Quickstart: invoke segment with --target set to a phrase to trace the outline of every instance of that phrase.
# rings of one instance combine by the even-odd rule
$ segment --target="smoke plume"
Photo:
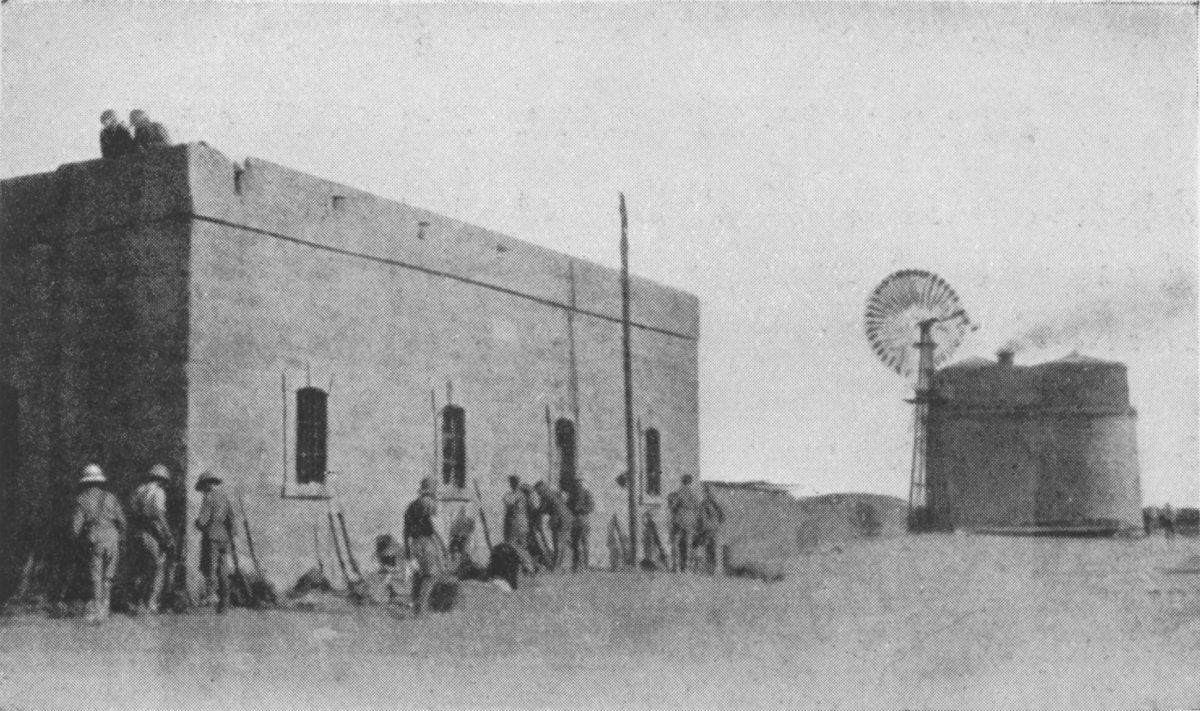
[[[1196,274],[1187,269],[1175,268],[1164,282],[1154,284],[1132,284],[1116,286],[1102,296],[1082,302],[1067,310],[1032,325],[1012,338],[1003,348],[1014,352],[1044,349],[1061,345],[1087,346],[1102,341],[1136,338],[1182,318],[1196,318]]]

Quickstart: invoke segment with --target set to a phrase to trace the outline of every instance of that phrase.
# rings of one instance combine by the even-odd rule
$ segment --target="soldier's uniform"
[[[155,465],[149,472],[149,480],[135,490],[131,502],[133,541],[138,551],[139,585],[136,592],[138,604],[149,612],[158,612],[168,557],[174,552],[174,540],[167,521],[166,508],[166,496],[163,485],[169,481],[169,474],[164,465]]]
[[[590,565],[589,557],[590,541],[590,516],[594,509],[594,502],[591,492],[586,488],[581,480],[576,480],[568,501],[568,507],[573,517],[571,530],[572,570],[577,572],[580,568],[587,569]]]
[[[518,477],[510,477],[510,483],[511,489],[502,498],[504,509],[504,541],[513,547],[521,559],[523,568],[528,572],[532,573],[535,569],[535,565],[529,551],[530,517],[529,499],[525,492],[520,489],[520,483]]]
[[[122,537],[126,529],[126,520],[120,503],[117,498],[103,488],[107,481],[100,467],[93,464],[86,467],[79,483],[83,488],[76,497],[72,525],[73,534],[83,548],[87,558],[92,587],[92,598],[89,603],[88,620],[98,622],[107,617],[111,607],[111,593]]]
[[[100,133],[100,145],[102,157],[106,159],[116,158],[138,152],[134,140],[134,139],[127,127],[117,120],[115,112],[108,110],[101,115],[101,121],[104,126]]]
[[[217,594],[217,612],[221,613],[228,607],[230,591],[229,570],[229,552],[235,520],[232,504],[225,493],[219,486],[221,479],[210,472],[204,472],[199,479],[195,488],[203,493],[203,498],[195,526],[201,533],[201,551],[200,570],[206,582],[207,597]]]
[[[534,485],[541,501],[538,510],[539,518],[544,519],[551,536],[553,551],[551,562],[552,569],[560,570],[567,560],[566,549],[570,544],[572,531],[574,524],[574,516],[567,505],[562,491],[552,489],[540,480]]]
[[[162,124],[150,120],[148,116],[141,110],[133,110],[130,115],[130,121],[134,128],[134,135],[133,140],[138,152],[145,152],[152,148],[171,145],[168,132]]]
[[[706,566],[709,573],[715,575],[719,569],[718,551],[720,550],[720,534],[725,518],[724,510],[706,489],[700,508],[699,521],[699,534],[696,541],[696,546],[704,552]]]
[[[683,475],[680,488],[668,495],[667,502],[671,518],[671,544],[674,561],[673,568],[680,571],[686,572],[690,558],[693,552],[693,545],[697,537],[699,528],[700,499],[691,484],[692,479],[690,475]]]
[[[407,507],[404,516],[404,539],[408,557],[417,563],[412,578],[412,602],[414,614],[420,614],[425,606],[434,578],[443,574],[446,566],[441,542],[438,538],[434,524],[437,508],[435,493],[435,484],[432,478],[424,478],[420,484],[418,498]]]

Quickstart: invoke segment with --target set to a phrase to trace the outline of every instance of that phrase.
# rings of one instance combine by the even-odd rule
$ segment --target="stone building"
[[[939,370],[934,377],[935,400],[930,410],[928,472],[930,504],[937,527],[971,530],[988,529],[1060,534],[1109,533],[1142,527],[1140,481],[1136,442],[1136,412],[1130,405],[1125,365],[1076,355],[1031,366],[1014,365],[1011,353],[1001,353],[997,362],[974,358]]]
[[[438,477],[444,518],[475,511],[475,484],[479,486],[493,537],[500,536],[500,498],[510,474],[562,484],[580,476],[596,496],[592,561],[607,564],[604,529],[614,515],[627,519],[626,491],[616,482],[625,466],[620,279],[617,271],[253,158],[238,165],[202,143],[122,159],[89,161],[3,181],[0,246],[0,477],[6,507],[0,548],[41,539],[62,520],[77,475],[86,461],[100,462],[121,495],[129,493],[150,465],[162,460],[178,477],[169,488],[171,513],[181,531],[199,503],[191,485],[205,469],[224,476],[236,500],[243,499],[265,569],[288,583],[314,563],[314,529],[331,562],[326,516],[329,500],[344,509],[358,559],[369,559],[375,534],[400,533],[402,512],[424,475]],[[664,479],[698,471],[698,301],[694,296],[635,277],[631,284],[635,409],[642,428],[639,451],[644,505],[657,512]]]

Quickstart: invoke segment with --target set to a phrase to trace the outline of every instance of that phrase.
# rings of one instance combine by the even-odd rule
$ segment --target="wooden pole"
[[[439,450],[439,426],[436,402],[435,390],[431,388],[431,412],[433,423],[433,439],[431,463],[431,470],[434,484],[439,482],[438,470]]]
[[[576,277],[573,259],[569,263],[569,275],[570,297],[568,313],[569,361],[569,391],[570,403],[575,426],[578,433],[580,426],[579,387],[577,351],[574,318],[577,308]]]
[[[628,497],[629,547],[626,553],[629,566],[633,568],[637,567],[638,530],[635,449],[633,410],[633,394],[632,371],[629,260],[628,223],[624,195],[619,192],[619,204],[621,227],[621,264],[623,356],[625,421],[626,437],[626,482]]]
[[[282,410],[282,446],[283,472],[281,486],[281,497],[287,497],[288,467],[288,437],[287,433],[288,421],[287,411],[288,407],[286,371],[282,371],[281,376]]]
[[[561,484],[556,484],[554,479],[553,468],[553,452],[554,448],[553,433],[550,410],[548,404],[545,407],[545,420],[547,436],[547,463],[546,482],[549,487],[561,488]]]

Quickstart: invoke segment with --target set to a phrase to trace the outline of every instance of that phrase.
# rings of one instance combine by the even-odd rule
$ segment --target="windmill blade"
[[[937,319],[930,332],[935,341],[934,364],[945,362],[961,343],[967,329],[968,322],[957,295],[946,281],[934,274],[923,270],[905,269],[893,273],[880,282],[868,299],[864,313],[864,329],[872,348],[883,363],[908,379],[914,376],[918,361],[916,342],[919,336],[920,322]]]

